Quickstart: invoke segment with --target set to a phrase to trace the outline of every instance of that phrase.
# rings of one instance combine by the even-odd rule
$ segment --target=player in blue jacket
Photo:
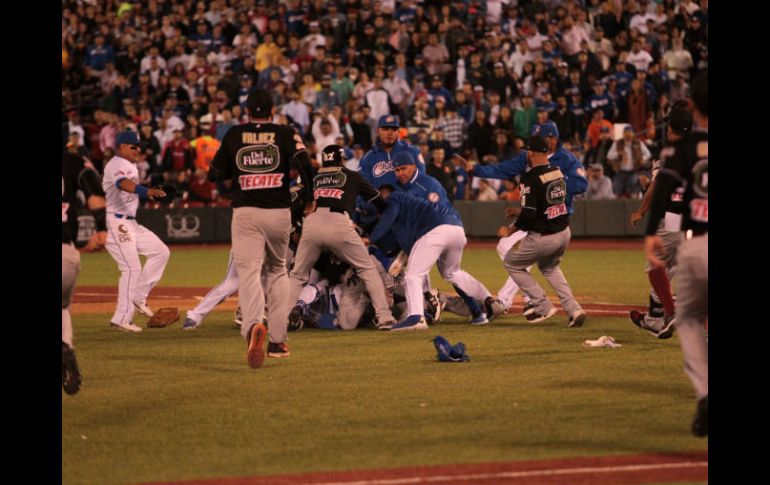
[[[408,152],[412,154],[417,163],[418,170],[425,174],[425,164],[419,148],[407,142],[398,140],[400,127],[398,115],[382,115],[378,122],[378,140],[359,162],[359,172],[375,187],[386,184],[396,187],[397,180],[392,165],[393,156],[401,152]]]
[[[573,214],[573,199],[575,195],[584,193],[587,189],[588,183],[582,163],[571,153],[560,145],[558,128],[551,120],[544,123],[535,125],[532,130],[532,134],[546,138],[549,148],[548,156],[549,164],[559,168],[563,174],[567,185],[567,193],[566,204],[569,214]],[[494,165],[472,165],[461,158],[461,163],[467,171],[477,177],[503,179],[508,179],[524,173],[528,167],[528,157],[526,149],[522,151],[513,158]],[[515,244],[526,236],[528,232],[520,230],[507,235],[503,234],[497,246],[498,255],[503,259],[507,253]],[[516,283],[509,277],[497,295],[505,307],[509,309],[518,290]],[[535,309],[528,304],[528,296],[525,294],[525,304],[524,315],[528,315]]]
[[[391,331],[421,329],[427,329],[427,323],[423,315],[424,307],[423,282],[435,262],[438,264],[439,271],[444,279],[454,285],[458,292],[480,301],[487,301],[493,297],[482,283],[466,272],[460,269],[463,249],[467,243],[462,223],[454,213],[446,208],[403,192],[395,191],[395,187],[385,184],[378,189],[387,202],[387,206],[381,215],[380,220],[373,230],[369,239],[375,242],[391,231],[400,247],[409,255],[409,262],[404,279],[406,288],[408,311],[408,317],[391,328]],[[480,325],[488,323],[487,316],[476,306],[471,324]]]

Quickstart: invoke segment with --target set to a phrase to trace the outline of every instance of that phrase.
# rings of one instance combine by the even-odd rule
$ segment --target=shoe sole
[[[658,338],[661,338],[658,332],[646,326],[642,323],[646,315],[645,313],[638,312],[640,316],[639,319],[640,321],[635,320],[632,316],[633,312],[629,312],[629,318],[632,323],[638,328]],[[668,338],[667,336],[662,338]]]
[[[558,310],[554,307],[546,314],[536,319],[530,320],[528,320],[528,323],[539,323],[544,321],[550,318],[558,312]]]
[[[481,326],[486,325],[489,323],[489,319],[485,319],[485,320],[479,322],[475,322],[471,321],[470,324],[474,326]]]
[[[656,335],[658,339],[668,339],[672,337],[674,333],[675,329],[675,319],[668,325],[662,328]]]
[[[260,368],[263,364],[265,357],[265,353],[263,349],[264,341],[267,334],[267,329],[264,324],[260,323],[255,324],[255,328],[251,330],[252,334],[247,354],[247,359],[249,364],[252,369]]]
[[[535,309],[534,307],[530,307],[522,312],[523,317],[524,316],[527,316],[533,313],[534,313]]]
[[[577,328],[582,327],[586,319],[587,315],[583,313],[568,323],[568,328]]]
[[[390,331],[400,331],[421,330],[425,330],[429,329],[427,323],[422,322],[424,323],[419,323],[408,327],[394,328],[396,327],[390,328]]]
[[[142,331],[141,327],[136,326],[136,329],[134,329],[119,325],[110,322],[110,326],[111,326],[121,331],[131,333],[138,333]]]
[[[270,358],[282,358],[290,356],[290,352],[286,351],[288,352],[274,353],[269,353],[266,355]]]

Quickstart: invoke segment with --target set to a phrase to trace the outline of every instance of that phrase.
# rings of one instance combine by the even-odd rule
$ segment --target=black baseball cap
[[[691,132],[693,122],[693,115],[689,110],[679,107],[674,107],[665,118],[664,120],[671,128],[674,132],[680,135],[685,135]]]
[[[526,144],[523,148],[530,151],[541,153],[547,153],[549,149],[548,144],[544,138],[540,136],[533,136],[528,137]]]
[[[345,149],[341,146],[336,144],[332,144],[325,147],[322,152],[323,153],[322,158],[324,166],[341,166],[345,159]]]
[[[258,118],[265,118],[271,116],[273,105],[272,95],[266,89],[255,89],[250,92],[247,97],[246,106],[251,117]]]

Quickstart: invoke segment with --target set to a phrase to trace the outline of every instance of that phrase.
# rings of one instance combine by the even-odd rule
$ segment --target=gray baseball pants
[[[63,243],[62,246],[62,341],[73,347],[73,333],[69,308],[74,291],[77,277],[80,269],[80,255],[72,243],[67,244]]]
[[[708,234],[684,241],[680,246],[677,261],[677,294],[676,311],[677,319],[675,325],[683,352],[685,371],[693,384],[698,399],[708,395],[708,346],[704,327],[704,323],[708,317]]]
[[[300,291],[307,281],[312,267],[316,262],[323,250],[328,250],[354,268],[366,287],[373,304],[378,321],[383,323],[393,319],[386,297],[384,285],[361,238],[355,230],[353,223],[347,214],[332,212],[328,208],[319,207],[315,212],[305,217],[303,224],[303,232],[296,252],[294,267],[290,275],[291,285],[289,300],[293,306],[296,302]]]
[[[241,334],[248,343],[251,326],[264,320],[265,304],[265,293],[267,296],[269,341],[275,343],[284,343],[287,339],[288,315],[291,310],[288,297],[289,283],[285,262],[291,227],[291,217],[289,208],[269,209],[250,207],[239,207],[234,209],[231,230],[233,259],[240,284],[239,298],[243,319]],[[261,277],[264,265],[267,288],[263,288]]]
[[[536,263],[541,272],[559,297],[563,309],[569,317],[582,309],[574,298],[570,287],[559,266],[571,237],[571,231],[569,227],[557,233],[546,235],[530,231],[517,248],[512,248],[505,256],[504,265],[516,284],[530,297],[536,313],[544,315],[554,307],[548,299],[544,291],[527,271],[528,266]]]

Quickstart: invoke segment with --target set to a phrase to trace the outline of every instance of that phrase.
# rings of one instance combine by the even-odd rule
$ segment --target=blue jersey
[[[444,188],[437,179],[429,175],[415,171],[415,176],[410,181],[405,184],[398,183],[396,188],[410,194],[417,198],[424,199],[437,204],[448,209],[452,212],[456,212],[451,204]]]
[[[390,152],[386,152],[382,147],[381,143],[377,142],[370,151],[366,153],[359,163],[359,171],[376,189],[385,183],[397,188],[397,180],[392,165],[392,161],[393,156],[402,151],[407,151],[411,152],[415,160],[419,172],[425,173],[425,164],[421,154],[419,148],[409,143],[399,140],[393,146]]]
[[[459,166],[455,167],[455,176],[456,190],[454,196],[455,200],[465,200],[465,191],[467,183],[469,178],[468,174],[465,169]]]
[[[588,184],[584,169],[578,159],[563,147],[559,147],[557,151],[549,157],[549,163],[562,171],[567,184],[567,195],[566,202],[569,214],[573,213],[572,199],[576,195],[583,193],[587,190]],[[474,176],[485,178],[508,179],[524,173],[528,165],[526,150],[522,150],[519,154],[512,159],[507,160],[495,165],[476,165],[473,171]]]
[[[375,242],[382,238],[391,230],[400,248],[408,254],[417,240],[436,227],[443,225],[453,225],[463,227],[459,219],[445,208],[424,199],[420,199],[403,192],[392,192],[387,201],[387,207],[381,216],[380,220],[371,233],[370,240]]]

